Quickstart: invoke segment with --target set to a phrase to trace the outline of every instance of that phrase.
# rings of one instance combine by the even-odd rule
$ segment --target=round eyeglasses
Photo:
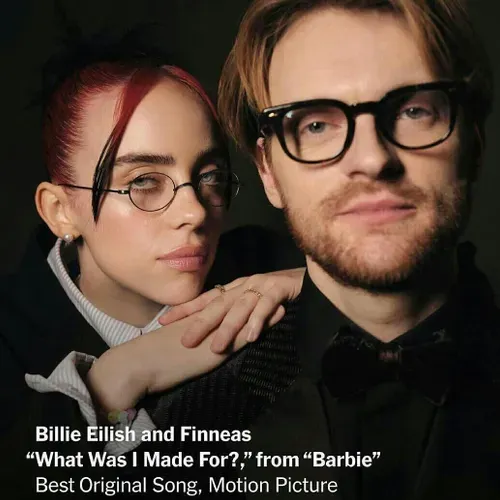
[[[219,169],[202,173],[197,176],[195,182],[188,182],[178,185],[166,174],[158,172],[149,172],[136,177],[129,185],[129,189],[102,189],[103,192],[115,193],[129,196],[131,202],[139,209],[148,212],[155,212],[166,208],[172,203],[178,190],[183,187],[190,186],[195,190],[200,201],[204,204],[215,207],[229,206],[231,200],[237,196],[240,186],[240,181],[234,172]],[[61,186],[78,189],[95,190],[91,187],[68,184],[58,184]]]
[[[427,83],[399,88],[387,93],[380,101],[359,103],[350,105],[338,100],[326,99],[318,99],[296,102],[267,108],[259,115],[259,126],[261,137],[267,138],[275,134],[285,153],[292,159],[298,162],[312,164],[323,163],[337,159],[347,151],[353,141],[357,116],[361,114],[374,114],[377,131],[387,141],[403,149],[414,150],[430,148],[444,141],[451,135],[456,122],[458,105],[465,93],[465,82],[456,82],[444,81]]]

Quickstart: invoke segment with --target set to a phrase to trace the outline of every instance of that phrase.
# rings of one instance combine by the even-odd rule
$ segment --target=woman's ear
[[[37,188],[35,195],[35,202],[37,210],[40,216],[55,235],[59,237],[68,239],[68,235],[75,239],[80,235],[74,223],[70,203],[67,195],[62,186],[55,185],[49,182],[42,182]]]
[[[265,141],[262,137],[257,140],[256,157],[256,165],[268,199],[275,208],[283,209],[284,205],[281,194],[269,158],[270,152],[266,148]]]

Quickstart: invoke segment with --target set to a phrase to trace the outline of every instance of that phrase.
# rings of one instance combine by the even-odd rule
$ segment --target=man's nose
[[[374,179],[379,178],[383,170],[390,164],[393,159],[389,145],[383,139],[380,135],[377,130],[374,116],[370,114],[363,114],[356,118],[354,135],[353,140],[349,148],[340,164],[346,175],[351,176],[365,176]]]

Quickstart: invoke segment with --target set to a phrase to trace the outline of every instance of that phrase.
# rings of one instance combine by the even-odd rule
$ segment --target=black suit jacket
[[[500,479],[498,473],[500,462],[500,382],[492,379],[479,388],[470,388],[458,396],[451,405],[441,408],[432,428],[430,440],[419,476],[412,496],[401,500],[467,500],[471,499],[492,500],[500,498]],[[318,392],[311,388],[312,382],[299,374],[293,381],[287,381],[276,394],[276,401],[264,406],[263,410],[249,426],[252,433],[252,441],[232,448],[242,454],[250,451],[253,455],[239,475],[247,481],[266,481],[274,494],[270,497],[259,493],[247,494],[247,498],[288,498],[291,494],[285,489],[276,493],[276,477],[283,477],[300,483],[305,477],[312,482],[337,482],[339,491],[334,498],[342,499],[342,479],[334,468],[313,468],[311,460],[303,460],[305,452],[322,452],[327,455],[333,455],[328,426],[324,413],[324,408]],[[298,457],[301,467],[256,467],[255,456],[260,453],[270,456],[287,457]],[[269,380],[276,376],[276,371],[254,363],[253,369]],[[331,494],[324,492],[323,494],[301,495],[297,498],[329,499]],[[384,499],[384,495],[370,498]]]
[[[500,314],[494,303],[493,294],[484,275],[473,266],[470,247],[466,246],[461,249],[461,263],[459,281],[462,309],[456,323],[460,329],[463,359],[467,372],[447,405],[440,408],[431,430],[429,442],[412,495],[404,500],[499,500],[500,494]],[[333,497],[342,500],[342,481],[335,468],[313,467],[311,460],[303,460],[305,452],[317,451],[332,455],[328,426],[319,392],[312,387],[313,382],[302,374],[295,341],[298,326],[294,316],[301,306],[300,299],[292,305],[283,321],[264,336],[261,342],[247,351],[238,376],[248,392],[265,395],[267,401],[249,425],[252,435],[252,442],[234,445],[233,449],[240,453],[251,452],[253,458],[246,461],[246,466],[238,475],[246,481],[264,481],[270,485],[271,496],[262,492],[247,493],[247,498],[288,498],[292,495],[285,487],[276,492],[276,477],[283,477],[300,483],[306,478],[311,481],[338,482],[338,491]],[[269,456],[300,457],[300,467],[257,467],[255,457],[259,452]],[[326,492],[312,494],[296,493],[297,498],[327,499],[333,494]],[[417,404],[414,409],[416,416],[422,410]],[[411,439],[422,439],[418,434]],[[385,500],[383,492],[378,498]]]

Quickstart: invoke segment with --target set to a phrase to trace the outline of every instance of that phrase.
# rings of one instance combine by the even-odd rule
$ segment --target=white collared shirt
[[[47,261],[62,287],[78,311],[95,330],[109,347],[114,347],[162,327],[157,320],[170,308],[166,305],[149,324],[142,328],[138,328],[109,316],[94,306],[81,292],[72,280],[64,263],[61,254],[62,239],[58,239],[49,254]],[[69,353],[54,369],[50,376],[46,378],[38,374],[26,374],[25,379],[28,386],[39,392],[60,392],[76,400],[83,416],[88,424],[93,426],[97,425],[97,415],[88,389],[78,370],[78,366],[93,364],[96,358],[90,355],[73,351]],[[115,455],[123,454],[137,447],[141,442],[140,438],[142,431],[155,429],[155,426],[145,409],[140,409],[131,425],[137,438],[134,442],[125,441],[121,442],[108,442],[105,446],[105,451]]]

